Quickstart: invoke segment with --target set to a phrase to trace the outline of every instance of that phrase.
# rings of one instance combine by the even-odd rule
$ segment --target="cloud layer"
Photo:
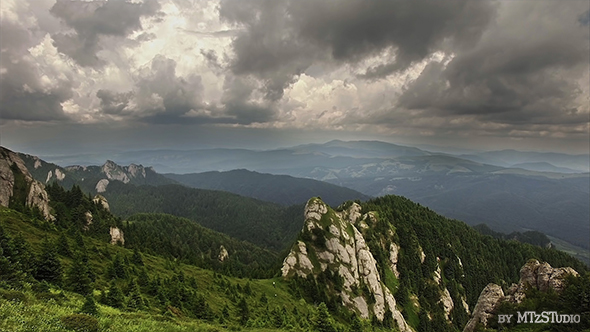
[[[590,6],[587,1],[428,1],[246,0],[192,1],[158,0],[130,1],[25,1],[5,0],[2,5],[0,75],[0,117],[3,126],[35,126],[67,124],[106,125],[112,123],[149,126],[178,125],[225,128],[230,127],[352,132],[370,132],[387,137],[434,137],[438,138],[499,137],[520,140],[561,140],[587,146],[589,123]]]

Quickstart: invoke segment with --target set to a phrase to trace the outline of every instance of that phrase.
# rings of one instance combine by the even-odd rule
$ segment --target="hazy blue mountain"
[[[502,150],[500,151],[493,151],[459,155],[458,157],[479,162],[488,163],[504,167],[509,167],[516,164],[544,162],[549,163],[555,166],[560,167],[568,168],[578,172],[590,172],[590,156],[587,154],[575,155],[560,153],[552,153],[530,152],[511,150]]]
[[[521,168],[534,171],[545,172],[570,173],[582,173],[578,170],[574,170],[566,167],[559,167],[547,162],[527,162],[525,163],[521,163],[515,164],[510,167],[515,168]]]
[[[422,156],[432,154],[417,148],[377,141],[349,141],[333,140],[323,144],[310,144],[297,146],[292,148],[297,151],[311,153],[322,153],[331,156],[342,156],[358,158],[392,158],[404,156]]]
[[[224,172],[214,171],[210,172],[187,174],[164,174],[165,176],[178,182],[194,188],[228,191],[237,194],[284,205],[303,204],[311,197],[320,196],[326,203],[336,206],[347,200],[366,200],[370,197],[351,189],[320,181],[310,179],[296,178],[291,176],[266,174],[241,169]]]

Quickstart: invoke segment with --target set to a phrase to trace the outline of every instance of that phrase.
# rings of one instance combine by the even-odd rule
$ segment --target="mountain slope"
[[[297,241],[283,262],[282,275],[296,284],[296,289],[309,301],[327,302],[328,307],[342,305],[356,312],[363,317],[374,317],[385,326],[399,326],[400,330],[437,331],[460,329],[465,325],[481,290],[490,282],[518,282],[520,267],[531,258],[549,262],[554,266],[571,266],[580,271],[588,271],[584,264],[562,252],[512,241],[505,241],[482,235],[462,222],[447,219],[402,197],[386,196],[360,204],[349,202],[334,210],[317,198],[309,199],[305,209],[305,223]]]
[[[123,217],[127,217],[137,213],[164,213],[186,218],[198,223],[203,226],[242,240],[267,248],[275,250],[281,250],[293,239],[297,231],[301,226],[301,209],[296,207],[287,208],[268,202],[264,202],[226,192],[190,188],[179,185],[145,186],[137,186],[130,184],[125,184],[119,181],[113,181],[109,186],[109,190],[103,193],[108,200],[113,213]]]
[[[189,174],[164,174],[166,177],[194,188],[228,191],[240,195],[284,205],[304,204],[311,196],[321,196],[329,205],[337,205],[344,201],[351,200],[367,200],[369,197],[351,189],[311,179],[295,178],[290,176],[266,174],[241,169],[225,172],[209,172]]]

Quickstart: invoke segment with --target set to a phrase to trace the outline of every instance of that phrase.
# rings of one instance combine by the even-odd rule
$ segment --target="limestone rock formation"
[[[48,195],[43,184],[38,181],[34,180],[21,157],[17,154],[5,148],[0,147],[0,205],[8,207],[11,199],[14,193],[16,177],[15,172],[20,173],[24,179],[24,185],[26,185],[26,197],[24,202],[26,206],[38,208],[45,219],[50,220],[56,219],[50,214],[49,200]],[[16,167],[16,171],[13,171],[12,167]]]
[[[110,208],[107,199],[103,196],[99,194],[98,194],[93,198],[93,202],[96,204],[100,204],[105,210],[110,211]]]
[[[229,256],[229,254],[225,247],[222,244],[220,247],[220,252],[218,256],[218,258],[220,262],[224,262]]]
[[[103,164],[101,171],[106,175],[107,179],[112,180],[116,180],[121,181],[127,184],[130,180],[128,176],[126,171],[121,167],[112,161],[111,160],[107,160],[104,165]]]
[[[480,324],[485,327],[489,318],[494,315],[494,313],[500,303],[504,298],[504,293],[501,286],[491,283],[484,288],[479,297],[471,318],[466,325],[463,331],[468,332],[474,331],[477,325]]]
[[[526,296],[525,291],[530,287],[543,291],[547,291],[551,289],[559,293],[563,290],[565,277],[569,275],[578,276],[578,272],[569,267],[559,268],[554,268],[548,263],[532,259],[523,266],[520,271],[520,279],[518,284],[511,285],[505,293],[499,285],[494,284],[490,284],[483,290],[473,311],[472,317],[463,330],[465,332],[469,332],[473,331],[478,323],[481,323],[483,327],[487,327],[487,319],[493,315],[494,311],[502,301],[506,301],[514,303],[521,303]]]
[[[312,198],[307,203],[305,209],[305,221],[300,238],[293,247],[283,263],[282,272],[283,277],[289,278],[295,275],[306,277],[310,274],[319,273],[328,269],[342,277],[343,285],[340,295],[344,306],[356,311],[364,318],[374,315],[380,320],[384,319],[385,313],[389,310],[401,331],[412,331],[397,308],[395,299],[391,291],[381,280],[376,261],[360,230],[367,228],[369,224],[376,222],[376,216],[372,213],[361,214],[361,207],[355,203],[351,204],[348,208],[338,212],[333,210],[318,198]],[[365,285],[374,297],[374,303],[369,305],[367,300],[361,295],[357,295],[353,290],[361,287]],[[395,266],[397,262],[397,244],[389,247],[391,251],[390,263],[392,271],[396,271]]]
[[[99,180],[95,187],[95,188],[98,193],[101,193],[105,192],[109,183],[109,180],[105,179],[100,179],[102,180]]]
[[[119,243],[122,245],[124,245],[125,241],[123,232],[117,227],[110,227],[111,244],[115,246],[118,242]]]

